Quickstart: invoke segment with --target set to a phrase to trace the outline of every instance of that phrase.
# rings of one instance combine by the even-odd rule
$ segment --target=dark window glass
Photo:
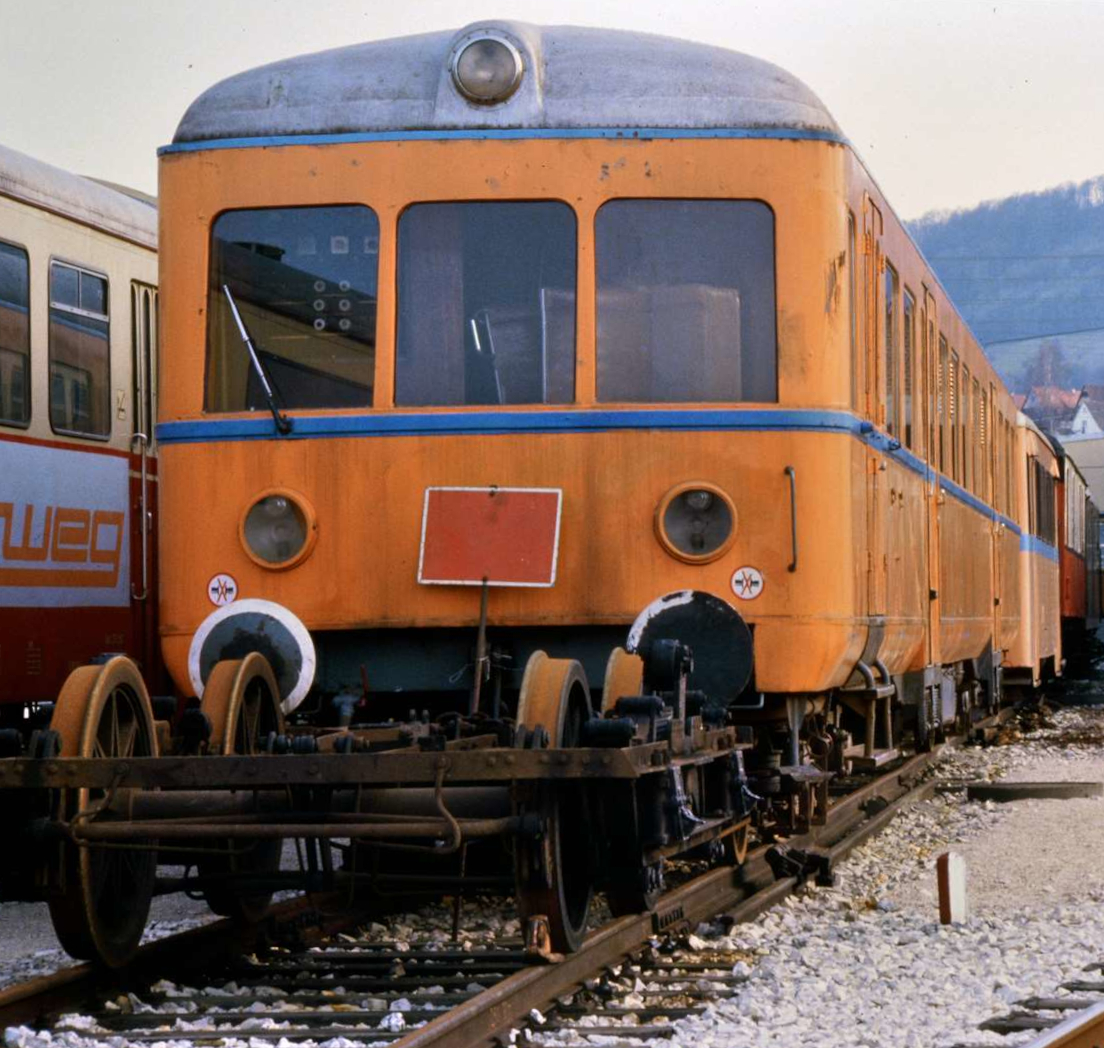
[[[915,334],[915,301],[912,295],[906,290],[904,294],[903,359],[903,417],[905,444],[910,449],[914,448],[914,419],[913,410],[914,366],[915,350],[914,344]]]
[[[858,339],[858,312],[856,290],[856,232],[854,215],[848,214],[848,232],[847,255],[849,326],[851,361],[851,407],[858,411],[860,396],[861,358]]]
[[[30,351],[29,306],[29,266],[27,253],[20,248],[0,242],[0,423],[23,426],[29,423],[30,413],[29,359]]]
[[[575,400],[575,315],[576,221],[573,209],[557,201],[436,203],[414,205],[402,214],[398,230],[398,331],[395,402],[403,406],[564,404]]]
[[[898,308],[899,286],[897,274],[891,265],[887,264],[885,272],[885,340],[886,388],[886,427],[888,433],[895,436],[899,435],[898,416]]]
[[[80,304],[79,290],[80,278],[79,270],[69,266],[55,264],[51,270],[51,286],[50,291],[52,304],[74,308],[79,308]]]
[[[596,217],[598,321],[597,380],[599,401],[694,402],[776,401],[777,395],[773,213],[764,203],[749,201],[675,200],[618,200],[603,205]]]
[[[101,314],[107,314],[107,283],[105,279],[82,271],[80,275],[80,308],[89,312]]]
[[[371,406],[375,365],[379,227],[374,211],[360,205],[231,211],[223,214],[214,223],[211,246],[206,411],[264,410],[267,406],[261,384],[234,320],[223,287],[228,287],[281,405],[286,408],[348,408]]]
[[[62,263],[52,263],[50,273],[49,349],[51,426],[58,431],[106,438],[111,432],[109,325],[107,310],[107,282],[104,278]],[[80,293],[87,288],[87,301]]]

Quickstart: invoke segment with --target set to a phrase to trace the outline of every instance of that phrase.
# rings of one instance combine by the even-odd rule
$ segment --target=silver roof
[[[539,27],[511,21],[486,21],[452,32],[447,31],[354,45],[284,60],[233,76],[209,89],[190,106],[176,131],[175,144],[225,139],[390,132],[408,130],[630,128],[785,130],[838,138],[840,130],[817,96],[793,76],[771,63],[718,47],[639,33],[572,27]],[[464,38],[485,31],[505,37],[520,50],[525,70],[519,89],[506,102],[490,107],[470,103],[455,88],[448,68],[451,53]]]
[[[0,144],[0,195],[16,199],[153,249],[157,247],[157,207],[119,191],[45,163]]]

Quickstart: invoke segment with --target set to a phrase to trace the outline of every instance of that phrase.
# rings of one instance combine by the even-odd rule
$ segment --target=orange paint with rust
[[[288,606],[313,629],[475,625],[479,594],[470,589],[417,585],[421,511],[427,486],[561,487],[563,504],[557,580],[550,589],[495,589],[488,600],[491,625],[627,624],[660,593],[683,588],[704,589],[731,601],[754,627],[757,686],[765,692],[819,692],[846,683],[861,655],[882,657],[892,673],[981,654],[997,633],[991,584],[998,528],[974,508],[939,503],[939,484],[921,474],[932,455],[925,360],[916,341],[914,469],[849,433],[765,429],[760,431],[609,430],[589,432],[390,436],[171,444],[163,448],[162,636],[166,657],[180,687],[187,688],[186,655],[192,634],[210,610],[205,583],[216,572],[233,574],[243,597],[264,597]],[[161,421],[203,419],[209,246],[212,222],[227,209],[367,203],[380,218],[374,414],[483,414],[488,408],[396,408],[393,403],[396,308],[396,221],[406,206],[419,201],[549,199],[567,202],[577,213],[576,403],[556,412],[586,412],[596,405],[594,219],[601,204],[618,197],[750,199],[767,202],[775,216],[778,371],[778,404],[739,404],[740,409],[847,411],[883,427],[886,379],[876,363],[886,320],[876,301],[860,302],[853,359],[848,262],[848,214],[859,224],[855,269],[888,257],[917,303],[931,301],[940,325],[984,382],[998,381],[870,179],[845,146],[819,141],[542,139],[376,142],[197,151],[161,158],[163,369]],[[689,481],[714,483],[730,495],[737,511],[737,539],[721,558],[706,564],[686,564],[665,553],[654,534],[655,505],[673,486]],[[245,554],[238,540],[238,521],[258,492],[286,486],[304,494],[318,519],[318,544],[299,566],[268,572]],[[765,587],[752,602],[733,599],[732,575],[747,564],[762,571]],[[1018,622],[1017,560],[1006,558],[1005,623]],[[788,467],[796,471],[799,565],[793,573]],[[601,405],[601,409],[718,409],[726,404]],[[936,552],[946,571],[934,587],[927,575]],[[881,219],[865,240],[863,223],[875,212]],[[1001,388],[1000,411],[1015,416],[1010,400]],[[327,410],[295,415],[357,415],[357,411]],[[510,408],[539,415],[547,407]]]

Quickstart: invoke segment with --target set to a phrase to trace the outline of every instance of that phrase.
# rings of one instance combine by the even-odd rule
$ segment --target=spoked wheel
[[[746,820],[737,826],[735,830],[721,839],[723,847],[722,860],[725,864],[737,866],[743,865],[746,859],[750,837],[750,820]]]
[[[208,752],[217,755],[252,755],[262,752],[270,733],[284,734],[285,724],[275,676],[266,658],[258,653],[251,653],[242,659],[221,661],[214,666],[205,687],[201,707],[213,725]],[[199,863],[200,875],[211,876],[230,873],[264,873],[278,871],[283,843],[277,838],[252,841],[238,840],[230,844],[231,852],[224,857],[206,856]],[[272,892],[240,893],[228,884],[212,884],[203,890],[211,911],[253,924],[262,918],[271,900]]]
[[[61,893],[49,899],[50,914],[61,946],[74,958],[100,961],[110,967],[119,967],[131,960],[143,934],[155,885],[156,850],[137,841],[120,847],[80,846],[67,842],[60,847]],[[101,666],[82,667],[72,672],[62,688],[49,725],[60,734],[61,757],[124,758],[158,756],[150,699],[138,668],[126,657],[117,657]],[[73,824],[88,818],[109,801],[126,801],[118,789],[110,799],[103,789],[66,790],[61,803],[64,817]]]
[[[560,953],[575,952],[583,942],[592,894],[591,879],[592,836],[588,794],[584,784],[565,781],[536,783],[526,806],[544,816],[545,831],[536,841],[519,840],[517,848],[517,903],[522,922],[541,914],[548,919],[552,949]],[[578,661],[549,658],[543,651],[532,654],[525,671],[518,703],[518,721],[531,729],[541,725],[548,734],[550,747],[565,748],[580,745],[583,727],[591,715],[591,701],[584,673]]]

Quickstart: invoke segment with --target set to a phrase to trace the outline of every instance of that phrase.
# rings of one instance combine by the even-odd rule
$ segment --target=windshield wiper
[[[259,357],[252,339],[238,309],[234,298],[228,286],[224,283],[222,290],[228,302],[241,338],[247,349],[254,369],[260,381],[267,404],[273,416],[278,433],[285,435],[291,432],[293,427],[292,420],[278,408],[272,386],[266,371]]]

